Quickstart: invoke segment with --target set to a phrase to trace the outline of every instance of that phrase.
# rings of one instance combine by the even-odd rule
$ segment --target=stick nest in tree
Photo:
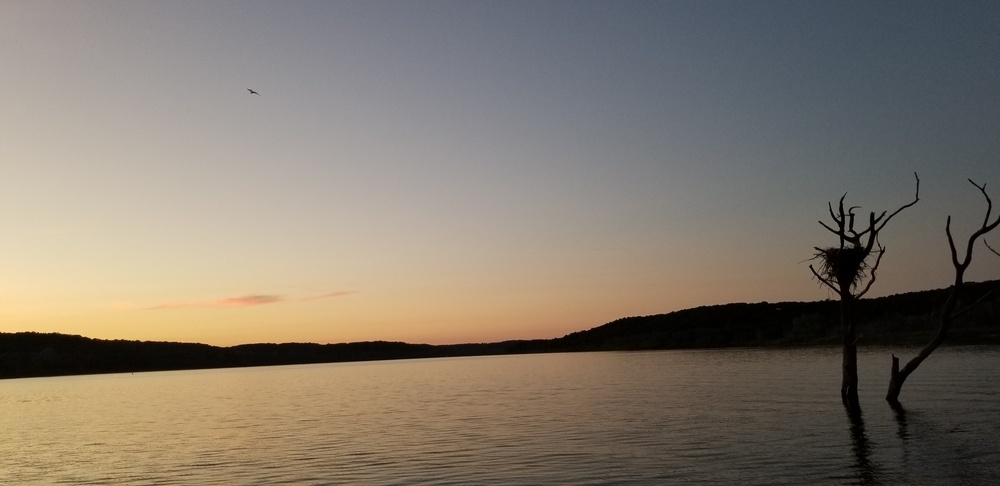
[[[817,252],[814,256],[813,260],[819,260],[819,267],[818,271],[825,279],[840,284],[849,283],[852,287],[858,285],[865,277],[869,266],[867,259],[870,254],[864,248],[855,246],[840,247],[814,248]]]

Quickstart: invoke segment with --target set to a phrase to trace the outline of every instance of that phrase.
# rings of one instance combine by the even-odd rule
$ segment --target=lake
[[[862,350],[860,360],[863,417],[851,419],[839,401],[840,353],[834,348],[753,349],[519,355],[23,379],[0,381],[0,484],[80,484],[193,485],[226,484],[493,485],[752,484],[1000,484],[1000,349],[986,347],[940,348],[909,378],[901,397],[907,413],[898,416],[883,402],[890,362],[889,350]],[[906,361],[915,351],[896,350]]]

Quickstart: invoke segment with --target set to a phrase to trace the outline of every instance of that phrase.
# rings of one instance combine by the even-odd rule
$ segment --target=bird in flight
[[[252,94],[260,96],[260,94],[252,89],[247,88],[247,91],[251,94]]]

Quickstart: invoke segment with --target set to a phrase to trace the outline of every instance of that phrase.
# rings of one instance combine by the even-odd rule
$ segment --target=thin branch
[[[957,270],[960,266],[958,259],[957,250],[954,241],[950,228],[951,216],[949,215],[946,221],[946,233],[948,240],[953,265]]]
[[[880,222],[885,216],[887,213],[887,211],[883,211],[877,218],[875,218],[870,222],[874,223],[872,224]],[[872,216],[874,216],[874,213],[872,213]]]
[[[838,220],[837,216],[834,212],[832,205],[832,202],[828,202],[828,207],[829,213],[832,219],[836,222],[838,222]],[[845,196],[846,198],[846,193],[842,197],[840,201],[840,206],[842,212],[843,204],[843,200]]]
[[[915,196],[913,201],[901,207],[887,217],[878,227],[875,231],[877,232],[881,231],[890,220],[899,213],[903,210],[916,204],[919,200],[919,194],[920,180],[918,175],[915,171],[914,174],[916,181],[916,189]]]
[[[854,232],[855,237],[860,245],[860,238],[868,233],[871,242],[872,236],[877,236],[877,234],[880,229],[876,229],[877,224],[885,215],[887,211],[883,211],[882,214],[876,217],[874,212],[869,212],[869,224],[868,228],[860,232],[861,233]]]
[[[841,232],[832,228],[821,221],[818,221],[821,226],[822,226],[829,231],[835,234],[836,235],[841,235]]]
[[[990,251],[998,256],[1000,256],[1000,252],[989,245],[989,243],[984,240],[984,243],[985,245],[989,250]]]
[[[839,295],[841,291],[835,286],[827,279],[823,277],[816,271],[812,265],[810,265],[809,268],[815,277],[821,282],[829,287],[833,290]]]
[[[886,249],[879,243],[879,250],[874,264],[869,271],[870,277],[864,289],[854,297],[860,298],[866,294],[869,291],[876,279],[876,272],[883,255],[884,255]]]
[[[970,183],[977,187],[986,199],[987,203],[987,210],[984,219],[983,227],[987,226],[989,223],[989,219],[991,214],[992,206],[992,201],[985,189],[986,185],[985,183],[980,186],[970,179],[968,179]]]
[[[972,254],[975,242],[978,238],[990,232],[1000,224],[1000,217],[991,223],[989,221],[992,209],[992,201],[985,189],[985,184],[979,185],[970,179],[968,181],[980,190],[987,202],[986,216],[983,222],[982,227],[971,235],[967,243],[965,258],[960,264],[962,273],[968,267],[971,262]],[[957,263],[957,258],[952,260]],[[957,271],[960,268],[956,266]]]

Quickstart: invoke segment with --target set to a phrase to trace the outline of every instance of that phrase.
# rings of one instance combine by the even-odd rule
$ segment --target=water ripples
[[[701,351],[530,355],[32,379],[0,382],[0,423],[6,438],[0,446],[0,482],[26,484],[374,484],[378,485],[527,484],[876,484],[995,483],[999,481],[1000,386],[995,374],[1000,367],[1000,349],[941,350],[910,379],[902,397],[909,411],[899,418],[881,400],[888,353],[876,349],[862,355],[863,417],[849,418],[839,402],[839,354],[833,349]]]

